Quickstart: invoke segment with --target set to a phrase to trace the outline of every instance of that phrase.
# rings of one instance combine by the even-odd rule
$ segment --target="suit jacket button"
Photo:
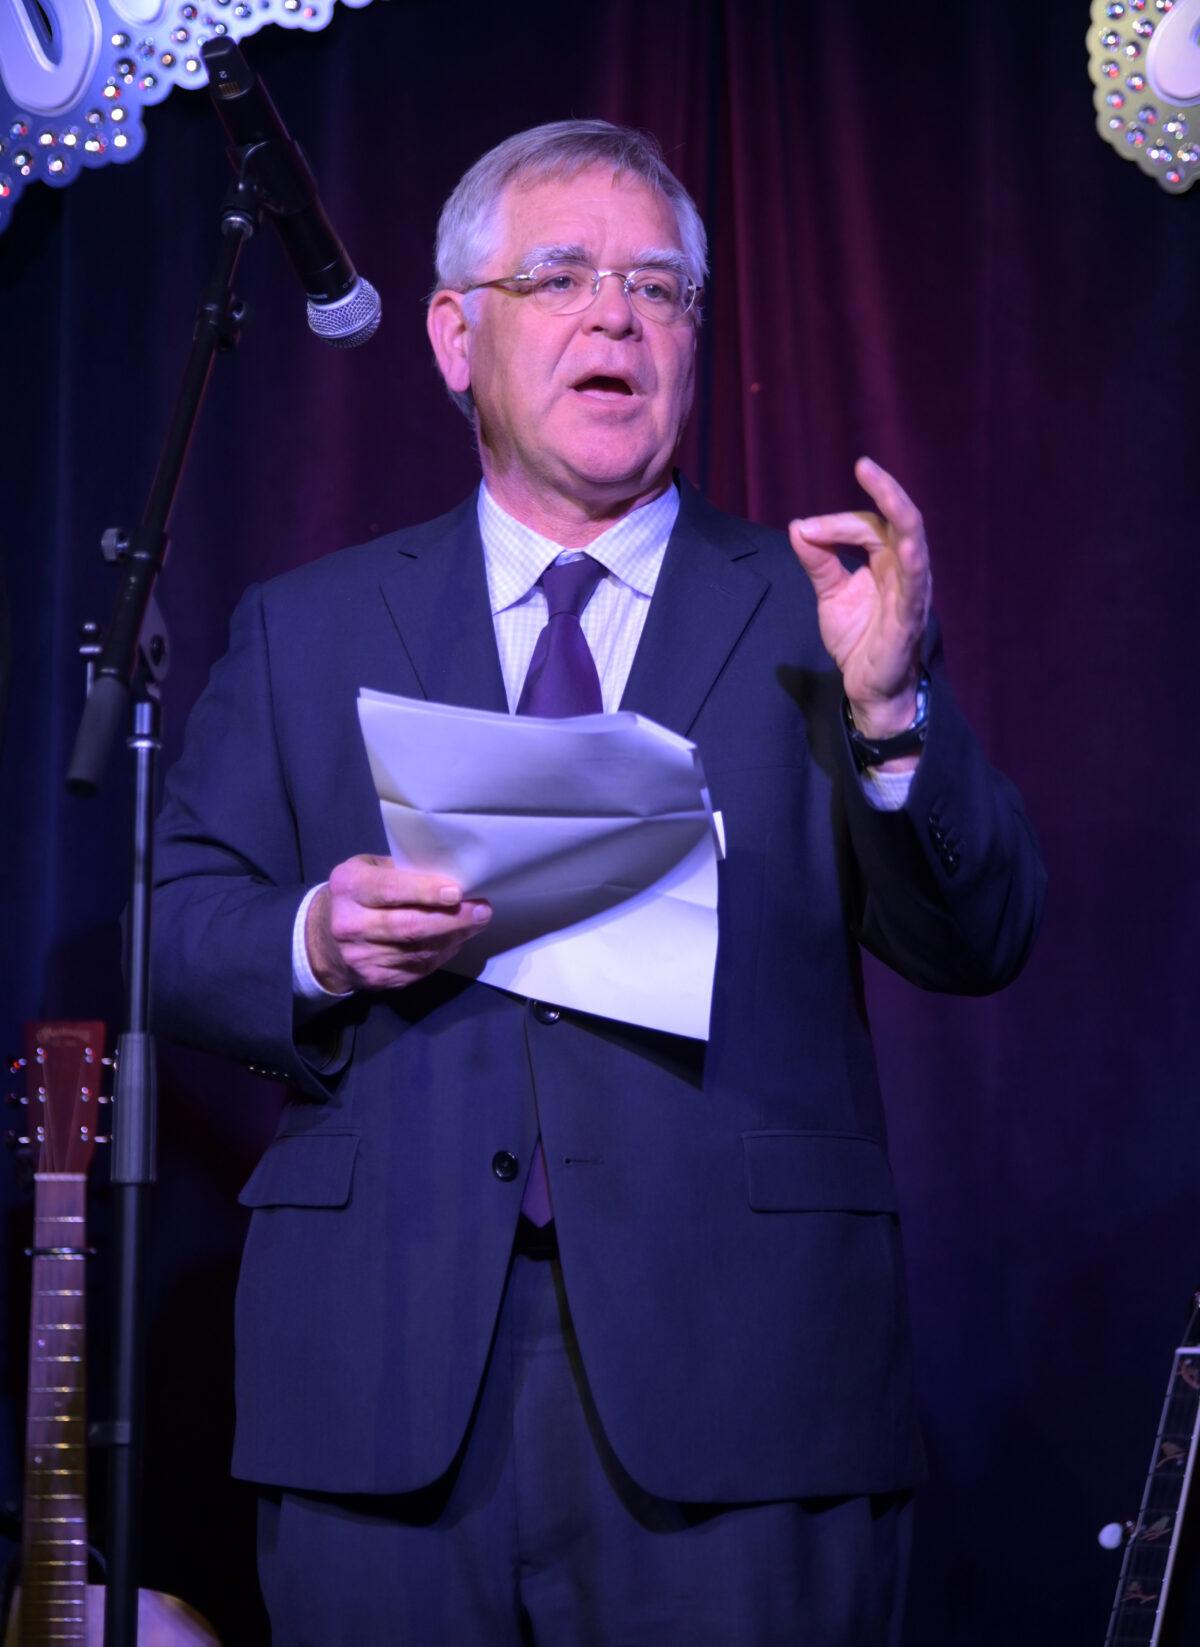
[[[517,1156],[508,1151],[499,1151],[493,1156],[491,1165],[493,1173],[499,1180],[507,1182],[513,1180],[517,1175],[519,1163]]]
[[[951,850],[947,850],[943,855],[943,861],[947,874],[953,876],[959,866],[960,860],[959,855],[955,852]]]
[[[532,1008],[535,1019],[544,1024],[552,1024],[558,1021],[561,1016],[561,1010],[557,1007],[540,1002],[534,1002]]]

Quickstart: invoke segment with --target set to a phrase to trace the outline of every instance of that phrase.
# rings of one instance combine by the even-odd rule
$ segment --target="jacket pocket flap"
[[[278,1136],[268,1148],[238,1197],[239,1204],[254,1208],[277,1206],[342,1207],[348,1203],[359,1135],[350,1133],[310,1133]]]
[[[757,1211],[841,1211],[871,1213],[894,1213],[897,1209],[892,1174],[882,1147],[872,1139],[856,1135],[773,1131],[743,1134],[750,1206]]]

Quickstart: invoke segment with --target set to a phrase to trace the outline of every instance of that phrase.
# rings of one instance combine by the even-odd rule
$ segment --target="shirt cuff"
[[[916,769],[900,772],[887,772],[874,768],[867,768],[860,773],[860,781],[864,797],[874,809],[881,811],[897,811],[902,809],[908,797]]]
[[[315,977],[309,961],[306,942],[306,923],[308,910],[317,893],[328,883],[319,883],[307,892],[297,911],[292,931],[292,987],[297,1003],[330,1004],[348,998],[354,990],[338,993],[327,991]]]

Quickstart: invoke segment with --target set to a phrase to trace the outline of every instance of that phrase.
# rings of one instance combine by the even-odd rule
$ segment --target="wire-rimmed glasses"
[[[526,271],[465,287],[466,292],[494,287],[532,298],[537,309],[551,314],[568,315],[583,312],[597,297],[602,279],[613,276],[622,281],[624,292],[639,315],[663,324],[675,323],[693,308],[699,289],[694,281],[672,267],[660,265],[641,267],[628,271],[600,269],[575,260],[557,259],[538,262]]]

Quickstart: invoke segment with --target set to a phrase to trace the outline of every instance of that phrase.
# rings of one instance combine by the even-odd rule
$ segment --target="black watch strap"
[[[861,771],[901,756],[920,752],[927,738],[929,720],[930,680],[927,672],[921,671],[916,690],[917,702],[914,720],[908,728],[887,738],[873,740],[859,730],[854,723],[849,703],[843,696],[843,715],[848,737],[857,767]]]

